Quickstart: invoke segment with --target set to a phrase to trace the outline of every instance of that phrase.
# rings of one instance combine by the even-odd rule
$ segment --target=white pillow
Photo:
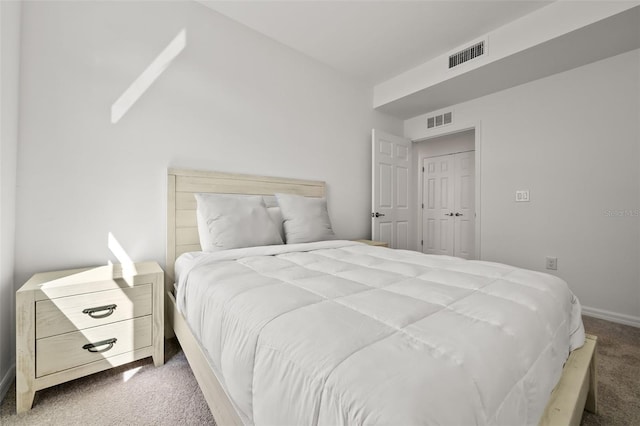
[[[333,231],[328,213],[326,200],[322,198],[314,198],[288,194],[275,194],[281,210],[284,221],[284,228],[287,244],[331,240],[335,239],[335,235]]]
[[[236,248],[280,244],[284,244],[277,229],[268,212],[262,197],[258,196],[247,196],[239,197],[231,195],[207,194],[195,194],[197,205],[197,216],[198,230],[202,251],[215,251]]]
[[[282,212],[280,207],[267,207],[268,213],[271,219],[274,223],[283,241],[285,240],[285,236],[284,232]]]

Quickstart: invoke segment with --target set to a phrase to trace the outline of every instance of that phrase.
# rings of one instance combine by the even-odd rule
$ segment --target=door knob
[[[456,212],[455,215],[456,217],[461,216],[462,216],[464,215],[458,212]]]
[[[374,212],[376,213],[371,213],[371,217],[382,217],[386,215],[384,214],[382,214],[378,212]]]
[[[453,216],[455,215],[451,212],[447,214],[444,215],[447,216]]]

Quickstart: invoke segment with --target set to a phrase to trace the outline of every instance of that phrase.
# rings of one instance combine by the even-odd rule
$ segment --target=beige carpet
[[[598,358],[598,394],[599,414],[584,413],[581,426],[612,425],[626,425],[631,426],[640,425],[640,328],[626,326],[588,317],[583,317],[585,328],[588,333],[598,336],[597,354]]]
[[[215,424],[188,364],[175,340],[169,340],[166,349],[166,365],[161,368],[155,368],[149,359],[46,389],[37,393],[33,409],[29,413],[15,415],[15,387],[10,390],[0,406],[0,425],[8,425],[211,425]],[[586,331],[598,336],[599,399],[600,415],[585,413],[582,426],[607,425],[640,425],[640,329],[585,317]]]
[[[150,358],[59,385],[37,392],[32,410],[19,415],[15,414],[15,385],[8,393],[0,406],[0,425],[58,425],[62,426],[83,425],[97,426],[122,425],[216,425],[183,353],[175,340],[167,340],[165,348],[165,366],[156,369]]]

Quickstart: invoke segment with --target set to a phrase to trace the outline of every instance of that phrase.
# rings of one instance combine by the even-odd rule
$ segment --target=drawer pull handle
[[[104,318],[109,316],[113,313],[117,306],[116,304],[107,305],[98,307],[84,309],[82,312],[86,314],[95,319],[99,319]],[[100,312],[102,311],[109,311],[103,314],[96,315],[96,312]]]
[[[94,343],[89,343],[84,345],[82,348],[88,350],[89,352],[96,353],[100,353],[105,352],[109,350],[113,347],[117,340],[116,338],[113,338]],[[102,346],[104,346],[107,345],[109,346],[105,348],[100,350],[95,348]]]

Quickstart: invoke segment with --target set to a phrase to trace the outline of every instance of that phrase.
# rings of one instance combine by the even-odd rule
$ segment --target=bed
[[[595,338],[591,336],[571,344],[582,347],[569,353],[569,338],[576,325],[569,314],[564,320],[545,303],[531,307],[521,314],[514,307],[532,302],[536,294],[562,288],[555,277],[497,264],[385,249],[347,241],[331,241],[240,249],[201,254],[194,194],[248,194],[266,196],[283,193],[320,198],[326,196],[323,182],[174,169],[168,172],[167,292],[168,318],[218,424],[360,424],[364,423],[413,424],[513,424],[515,418],[519,424],[579,424],[584,407],[596,412]],[[557,298],[568,312],[574,299],[566,288],[546,300]],[[466,330],[467,335],[442,330],[447,322],[455,330]],[[543,334],[536,334],[523,327],[525,322]],[[432,285],[426,290],[421,286],[426,276]],[[478,308],[485,299],[491,308]],[[519,315],[520,320],[509,322],[509,317]],[[546,323],[546,318],[558,317],[557,321]],[[196,284],[214,281],[217,285]]]

